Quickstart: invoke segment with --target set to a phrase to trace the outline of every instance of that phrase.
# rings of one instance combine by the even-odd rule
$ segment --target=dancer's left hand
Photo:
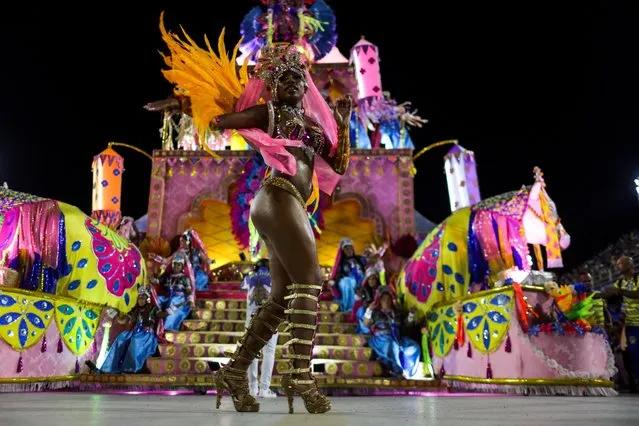
[[[333,112],[337,123],[340,127],[345,125],[349,123],[352,111],[353,105],[353,99],[351,95],[346,95],[346,96],[337,100],[334,106]]]

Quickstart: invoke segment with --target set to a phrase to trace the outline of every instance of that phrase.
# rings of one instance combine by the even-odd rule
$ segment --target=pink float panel
[[[46,332],[47,347],[46,352],[42,352],[42,340],[29,349],[21,353],[14,350],[5,341],[0,341],[0,378],[4,379],[11,378],[42,378],[75,375],[76,359],[82,372],[86,360],[96,361],[104,333],[103,325],[104,317],[96,331],[95,341],[98,349],[94,352],[92,344],[85,353],[78,357],[71,352],[66,345],[62,343],[62,353],[57,352],[60,335],[54,320],[51,323]],[[21,354],[23,362],[23,370],[20,374],[16,371]]]
[[[506,337],[495,352],[488,355],[483,354],[474,347],[471,348],[472,356],[468,358],[468,342],[457,350],[453,348],[444,359],[433,357],[433,365],[435,372],[439,372],[443,364],[446,375],[453,376],[462,376],[482,379],[487,378],[487,366],[490,361],[493,379],[554,379],[570,377],[611,379],[611,350],[604,336],[593,333],[587,333],[583,336],[575,335],[559,335],[540,332],[538,336],[528,336],[522,329],[513,312],[508,333],[511,341],[511,352],[505,351]],[[545,293],[524,291],[527,301],[537,311],[548,312],[553,301]]]
[[[155,151],[150,193],[148,235],[161,236],[169,240],[181,232],[186,219],[198,214],[198,206],[205,198],[227,202],[230,186],[242,172],[243,164],[252,156],[252,151],[219,151],[220,159],[214,159],[202,151]],[[414,231],[413,179],[410,173],[412,150],[353,150],[351,164],[339,184],[339,188],[334,195],[334,200],[356,198],[362,203],[365,217],[375,219],[381,236],[388,232],[393,239]]]
[[[550,368],[546,362],[534,352],[533,347],[540,349],[547,357],[556,361],[567,370],[590,373],[595,378],[611,379],[608,373],[608,348],[604,337],[597,334],[588,333],[584,336],[560,336],[548,334],[541,334],[537,337],[528,338],[522,334],[518,323],[512,323],[509,332],[513,350],[509,353],[504,350],[505,340],[497,351],[488,355],[482,354],[472,346],[472,358],[467,357],[467,344],[457,350],[452,349],[443,362],[444,368],[446,375],[486,378],[488,361],[490,362],[493,378],[498,379],[502,378],[517,379],[553,379],[565,377],[556,369]],[[434,356],[433,365],[436,372],[441,370],[442,360]]]

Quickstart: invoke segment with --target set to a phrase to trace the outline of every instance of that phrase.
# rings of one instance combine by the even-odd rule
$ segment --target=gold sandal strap
[[[261,306],[261,308],[264,309],[268,308],[272,306],[276,308],[279,308],[280,311],[283,311],[287,308],[284,306],[280,305],[271,299],[269,297]]]
[[[288,359],[307,360],[311,360],[311,356],[309,355],[296,354],[292,353],[286,353],[288,354],[283,354],[283,358]]]
[[[284,297],[285,300],[291,300],[300,298],[304,298],[312,300],[316,302],[318,302],[318,297],[310,294],[302,293],[293,293]]]
[[[237,348],[235,353],[234,356],[241,357],[245,359],[247,358],[241,356],[240,354],[240,350],[243,349],[247,352],[248,352],[250,356],[255,357],[257,356],[257,353],[253,350],[247,346],[242,344],[241,340],[240,342],[237,343]]]
[[[252,362],[252,359],[250,359],[241,355],[237,354],[233,354],[228,357],[232,359],[232,360],[236,360],[241,359],[247,362]],[[253,356],[253,359],[260,358],[257,356],[250,355]]]
[[[301,393],[301,395],[306,396],[312,397],[318,394],[319,394],[319,392],[316,387],[312,387]],[[314,383],[315,383],[315,380],[307,380]],[[313,384],[311,383],[306,383],[309,384]]]
[[[295,344],[313,346],[314,343],[313,340],[307,340],[296,338],[292,338],[283,345],[285,348],[290,346],[291,345]]]
[[[287,332],[293,329],[302,329],[315,330],[317,326],[313,324],[305,324],[289,323],[284,331]]]
[[[249,334],[254,338],[259,341],[264,345],[268,344],[268,340],[266,340],[263,338],[250,328],[245,331]],[[245,350],[246,349],[246,345],[244,345]]]
[[[304,289],[319,290],[321,291],[323,287],[322,285],[304,284],[292,284],[287,286],[287,289],[292,291],[293,290]]]
[[[315,381],[313,380],[307,380],[291,379],[290,382],[293,385],[311,385],[315,383]]]
[[[303,374],[312,373],[310,365],[309,367],[293,369],[285,371],[283,374],[295,375],[296,374]],[[297,381],[301,381],[303,379],[293,379],[292,377],[291,382]]]
[[[271,333],[275,334],[277,331],[279,327],[279,325],[276,327],[275,327],[271,324],[270,323],[265,321],[263,324]]]
[[[225,368],[224,366],[224,371],[228,373],[237,374],[246,376],[247,374],[248,373],[244,370],[238,369],[228,366],[226,366]]]
[[[316,316],[318,315],[317,311],[304,310],[300,309],[288,309],[285,311],[287,315],[296,314],[305,315]]]

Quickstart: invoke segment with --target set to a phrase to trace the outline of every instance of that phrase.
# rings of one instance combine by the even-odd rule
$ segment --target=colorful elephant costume
[[[82,301],[109,306],[123,312],[128,312],[136,305],[138,287],[146,282],[146,269],[140,253],[137,248],[115,232],[82,213],[79,209],[65,203],[18,192],[0,187],[0,265],[17,270],[21,273],[20,287],[26,290],[38,291],[70,297]]]
[[[400,277],[399,290],[408,306],[418,306],[423,313],[428,313],[436,303],[461,297],[468,293],[472,285],[486,286],[499,280],[504,271],[511,269],[530,271],[528,243],[534,246],[538,268],[543,269],[540,245],[545,245],[548,268],[562,267],[561,250],[569,246],[569,238],[559,221],[555,205],[546,192],[542,172],[536,168],[536,184],[487,199],[472,206],[457,210],[443,222],[430,232],[403,270]]]

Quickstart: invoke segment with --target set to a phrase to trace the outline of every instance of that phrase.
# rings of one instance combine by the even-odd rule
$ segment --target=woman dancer
[[[350,158],[349,121],[352,109],[352,100],[349,96],[337,102],[332,112],[313,83],[299,51],[293,45],[272,45],[262,49],[254,73],[235,106],[235,113],[220,114],[207,122],[216,129],[236,129],[260,152],[271,169],[251,205],[251,220],[268,249],[272,279],[272,291],[269,300],[263,304],[253,318],[230,360],[216,375],[218,409],[224,389],[230,392],[236,411],[253,412],[259,411],[259,403],[249,394],[247,372],[252,361],[286,318],[292,339],[287,344],[287,356],[293,367],[282,378],[282,386],[288,398],[289,412],[293,413],[293,395],[299,392],[309,413],[324,413],[331,409],[330,401],[318,390],[317,383],[311,372],[311,356],[317,324],[318,297],[322,287],[322,279],[313,232],[308,217],[307,206],[317,199],[319,188],[330,194],[347,167]],[[166,62],[181,72],[165,73],[168,79],[188,94],[188,98],[161,101],[147,106],[151,110],[179,109],[192,111],[195,123],[202,123],[205,116],[225,99],[232,98],[232,92],[211,78],[206,83],[217,88],[216,97],[200,95],[203,85],[195,85],[181,75],[193,69],[189,65],[216,56],[210,51],[203,51],[164,32],[164,39],[171,50],[172,58]],[[209,65],[213,73],[225,74],[231,68],[235,74],[235,53],[231,59],[222,56]],[[269,101],[260,104],[261,98]],[[223,51],[223,41],[219,50]]]
[[[419,344],[410,338],[401,336],[402,325],[407,326],[414,324],[414,312],[409,313],[403,324],[399,317],[399,312],[395,309],[391,292],[387,289],[383,289],[379,294],[379,298],[368,307],[363,317],[365,325],[371,328],[372,336],[369,341],[369,345],[375,352],[378,359],[390,369],[392,374],[406,378],[412,378],[417,374],[421,352]]]
[[[191,265],[195,281],[195,289],[199,291],[204,291],[208,290],[210,267],[210,261],[206,253],[204,245],[198,235],[194,230],[189,229],[182,234],[180,238],[180,245],[179,250],[183,251],[186,254]]]
[[[365,272],[366,260],[363,256],[356,255],[352,240],[348,238],[343,238],[340,242],[338,251],[331,274],[331,285],[337,284],[341,296],[339,300],[340,304],[340,310],[343,312],[349,312],[353,310],[356,292],[360,289]]]
[[[188,316],[191,312],[194,305],[194,293],[192,283],[192,276],[188,266],[188,261],[184,252],[178,251],[173,257],[171,262],[164,274],[156,281],[162,286],[165,291],[166,295],[158,296],[158,301],[161,308],[167,315],[164,321],[164,329],[171,331],[179,331],[182,323]]]

